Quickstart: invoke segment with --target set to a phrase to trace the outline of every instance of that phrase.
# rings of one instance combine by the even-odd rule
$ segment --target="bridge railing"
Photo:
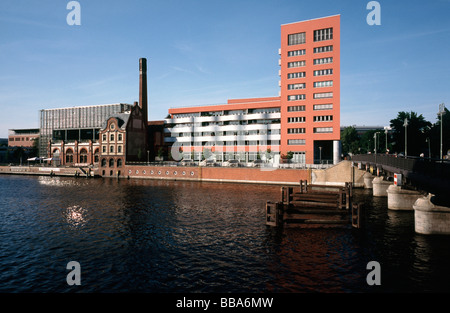
[[[421,174],[428,176],[440,177],[450,179],[450,160],[441,160],[418,157],[407,157],[384,154],[361,154],[352,156],[352,160],[356,162],[375,164],[393,169],[397,169],[403,171]]]

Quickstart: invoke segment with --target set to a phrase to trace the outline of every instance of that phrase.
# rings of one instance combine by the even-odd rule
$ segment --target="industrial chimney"
[[[143,113],[144,117],[145,124],[147,125],[148,119],[148,111],[147,90],[147,62],[146,58],[141,58],[140,61],[140,69],[139,74],[140,72],[139,87],[139,105]]]

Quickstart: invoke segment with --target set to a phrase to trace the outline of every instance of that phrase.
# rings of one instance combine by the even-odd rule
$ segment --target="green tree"
[[[437,115],[436,123],[433,124],[427,138],[430,142],[428,147],[431,148],[431,156],[434,158],[438,158],[440,153],[441,131],[441,116]],[[450,111],[445,107],[445,112],[442,118],[442,139],[443,147],[442,151],[444,156],[445,156],[450,148]]]
[[[430,132],[432,124],[428,121],[426,121],[422,114],[419,115],[415,112],[402,112],[404,111],[398,113],[397,117],[389,121],[393,131],[392,135],[393,139],[392,145],[394,152],[400,153],[401,152],[405,153],[405,128],[404,124],[406,118],[408,121],[407,131],[406,136],[407,143],[406,147],[408,156],[418,156],[422,153],[424,153],[428,150],[426,140],[426,138],[430,136],[429,132]]]
[[[355,127],[350,126],[343,129],[341,133],[341,137],[342,151],[344,155],[346,155],[350,153],[352,154],[356,154],[360,152],[359,150],[360,138],[355,128]]]
[[[38,137],[34,139],[33,138],[33,143],[30,153],[33,156],[38,156],[39,154],[39,137]]]
[[[374,153],[375,151],[375,139],[374,137],[375,133],[379,133],[377,136],[377,153],[378,153],[384,150],[383,145],[384,141],[380,142],[382,137],[382,132],[384,136],[384,130],[380,129],[376,129],[374,130],[370,130],[366,132],[361,136],[359,144],[359,148],[361,153],[367,153],[369,152]]]

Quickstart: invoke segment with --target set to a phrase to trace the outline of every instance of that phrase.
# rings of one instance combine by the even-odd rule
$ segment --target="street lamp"
[[[386,138],[385,143],[385,148],[387,154],[388,152],[388,133],[390,129],[391,131],[391,127],[387,126],[384,127],[385,131]]]
[[[374,133],[374,150],[376,156],[377,153],[377,133]]]
[[[405,127],[405,157],[407,157],[407,133],[408,119],[406,118],[405,117],[404,122],[403,126]]]
[[[441,117],[441,121],[440,138],[440,159],[443,159],[443,116],[445,113],[445,107],[444,103],[443,103],[439,105],[439,110],[438,115],[442,116]]]

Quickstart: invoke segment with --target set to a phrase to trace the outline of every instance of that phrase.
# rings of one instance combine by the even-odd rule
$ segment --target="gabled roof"
[[[116,119],[118,123],[118,127],[123,130],[125,130],[129,119],[130,117],[130,112],[125,112],[127,113],[116,113],[109,116],[107,120],[103,123],[102,128],[102,130],[106,129],[108,121],[112,118],[114,118]]]

